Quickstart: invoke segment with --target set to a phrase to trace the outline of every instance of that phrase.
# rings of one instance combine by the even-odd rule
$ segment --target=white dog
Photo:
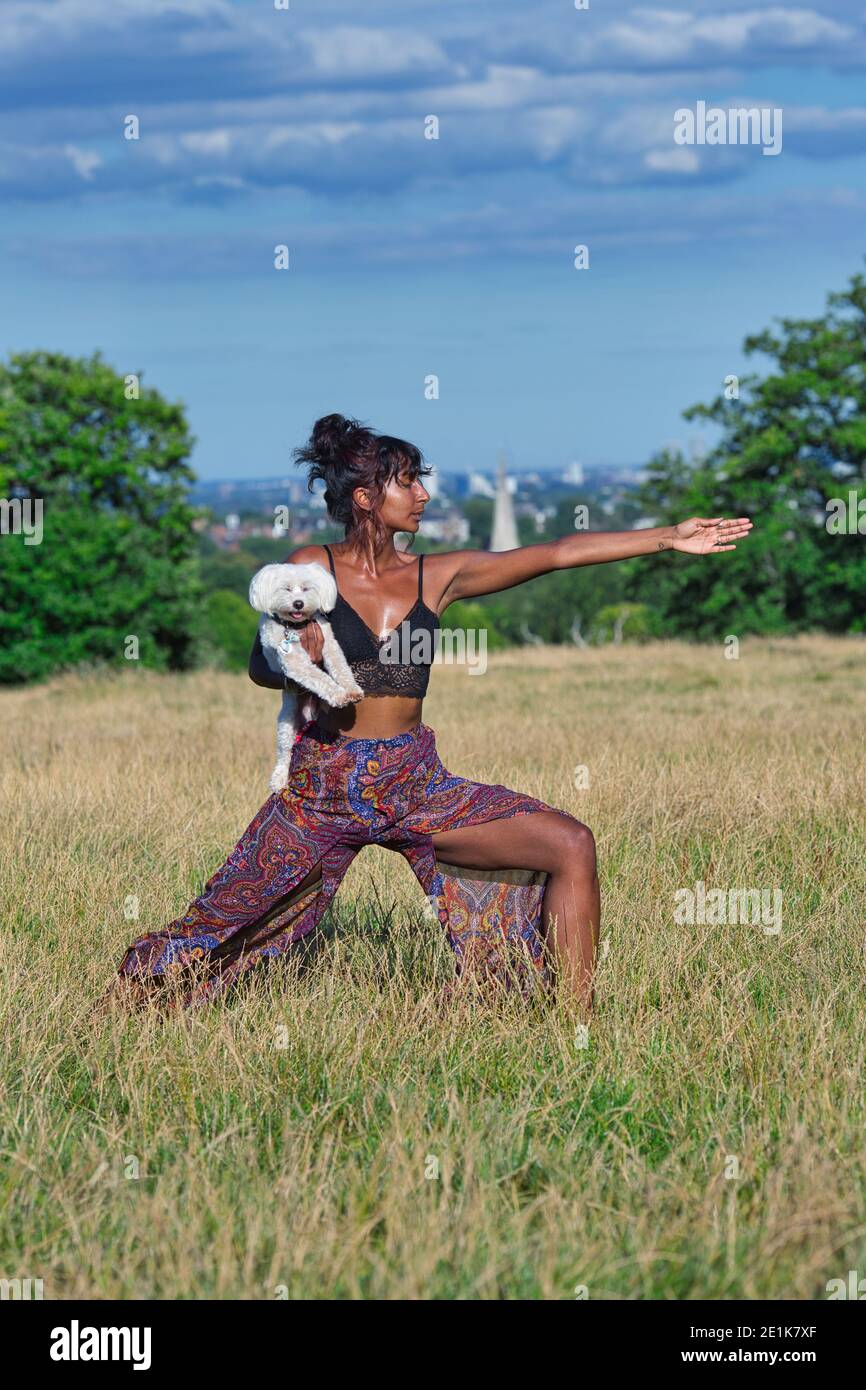
[[[316,696],[332,707],[343,707],[362,698],[364,693],[356,681],[325,615],[334,608],[337,597],[336,583],[330,573],[317,563],[304,564],[267,564],[253,576],[249,592],[249,602],[262,616],[258,627],[262,648],[271,670],[286,676],[293,684],[293,689],[285,688],[277,726],[277,761],[270,779],[271,790],[277,792],[286,787],[293,742],[301,723],[314,717],[317,705]],[[297,626],[314,617],[322,629],[324,671],[314,664],[302,645]]]

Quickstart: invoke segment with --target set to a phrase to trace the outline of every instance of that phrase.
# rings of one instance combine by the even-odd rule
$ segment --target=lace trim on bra
[[[404,624],[409,623],[410,650],[415,631],[426,630],[433,636],[440,625],[438,615],[424,603],[421,590],[423,555],[419,560],[419,592],[414,604],[397,625],[382,637],[378,637],[338,590],[337,603],[330,616],[333,629],[353,674],[366,695],[423,698],[428,687],[430,662],[398,663],[379,659],[382,649],[394,636],[402,644],[405,632]],[[332,575],[336,578],[330,551],[327,547]],[[420,609],[426,616],[412,623]]]
[[[367,696],[402,696],[412,698],[422,698],[426,693],[429,680],[429,666],[420,664],[408,665],[385,663],[376,658],[365,658],[349,664],[355,677]]]

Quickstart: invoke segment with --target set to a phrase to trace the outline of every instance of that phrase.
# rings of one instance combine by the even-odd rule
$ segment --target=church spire
[[[506,472],[506,455],[504,449],[499,456],[496,490],[494,503],[492,532],[489,550],[494,551],[503,551],[517,548],[519,544],[512,497],[507,485]]]

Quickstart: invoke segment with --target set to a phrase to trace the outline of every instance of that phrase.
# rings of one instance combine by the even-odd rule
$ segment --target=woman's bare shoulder
[[[327,565],[327,554],[323,545],[307,544],[296,549],[286,556],[283,563],[290,564],[298,564],[319,563]]]

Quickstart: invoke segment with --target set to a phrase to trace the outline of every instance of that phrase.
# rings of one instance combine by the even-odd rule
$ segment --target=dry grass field
[[[447,945],[423,919],[424,898],[404,860],[376,847],[355,860],[303,970],[293,962],[193,1016],[111,1015],[94,1026],[88,1014],[132,938],[181,914],[267,796],[277,696],[234,674],[76,676],[2,695],[2,1069],[2,1277],[43,1278],[45,1298],[647,1299],[826,1298],[826,1281],[866,1267],[864,967],[866,641],[817,638],[742,642],[738,661],[715,649],[668,644],[581,651],[542,647],[495,655],[484,677],[435,666],[424,714],[448,769],[531,792],[585,820],[597,834],[604,905],[603,949],[588,1045],[559,1008],[459,1001],[442,1015],[434,1002],[453,965]],[[747,922],[677,924],[674,894],[701,881],[710,888],[781,891],[781,930]],[[138,897],[138,921],[123,917],[127,898]]]

